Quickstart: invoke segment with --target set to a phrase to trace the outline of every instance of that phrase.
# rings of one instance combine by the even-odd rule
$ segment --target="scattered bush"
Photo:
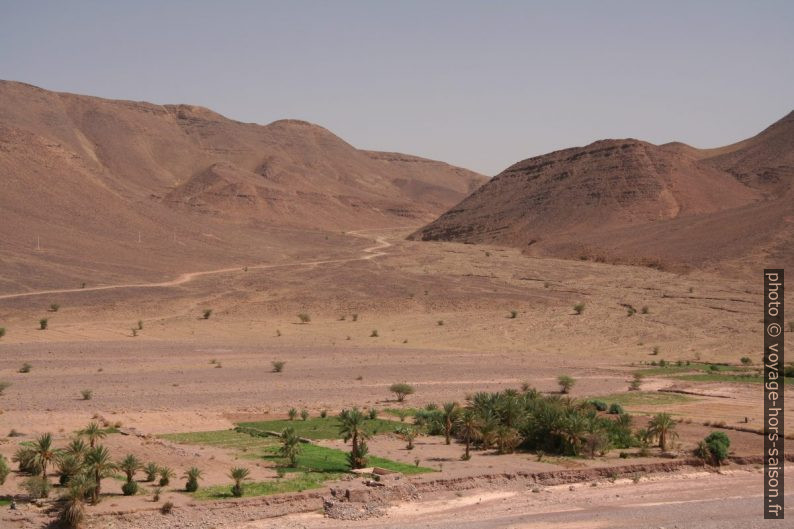
[[[558,384],[560,388],[560,392],[567,395],[575,384],[575,379],[568,375],[562,375],[558,377]]]
[[[167,515],[171,513],[174,507],[174,506],[173,502],[169,501],[167,501],[160,507],[160,511],[162,515]]]
[[[636,310],[634,307],[630,306],[628,307],[627,308],[627,315],[628,317],[632,317],[635,313],[636,315]]]
[[[585,308],[585,304],[582,302],[578,302],[580,303],[576,303],[573,307],[574,312],[578,315],[580,315],[584,312]]]
[[[3,381],[0,381],[0,396],[2,396],[7,388],[11,386],[11,383]]]
[[[371,408],[369,411],[368,416],[370,420],[376,420],[378,416],[378,413],[376,409],[375,408]]]
[[[723,432],[716,431],[709,434],[704,440],[700,442],[695,450],[695,455],[716,466],[720,465],[727,458],[729,453],[730,441],[729,437]]]
[[[0,485],[4,484],[7,477],[10,472],[10,468],[7,459],[2,455],[0,455]]]
[[[93,396],[93,390],[89,389],[82,389],[81,392],[82,400],[92,400]]]
[[[301,313],[297,315],[299,319],[302,324],[306,324],[310,322],[311,320],[310,315],[305,313]]]
[[[652,355],[658,355],[660,352],[660,347],[658,346],[654,346],[652,349]]]
[[[438,326],[442,326],[444,325],[444,321],[442,320],[438,320],[437,323]]]
[[[28,373],[32,370],[32,365],[29,363],[24,363],[17,372],[22,373]]]
[[[207,320],[208,319],[210,318],[213,312],[213,310],[211,309],[204,309],[203,312],[203,319]]]
[[[284,361],[272,361],[271,363],[273,370],[273,372],[278,373],[282,372],[284,368],[286,362]]]
[[[138,320],[138,322],[137,326],[138,330],[143,330],[143,322],[142,320]]]
[[[297,410],[295,408],[291,408],[288,412],[288,416],[290,421],[294,421],[296,418],[298,414]]]
[[[51,486],[48,480],[40,476],[34,476],[23,480],[22,487],[27,493],[30,498],[33,499],[47,498],[51,489]]]
[[[360,316],[356,313],[355,313],[353,314],[352,315],[352,321],[357,322],[359,317]]]
[[[4,327],[0,327],[0,338],[4,337],[6,333],[6,329]]]
[[[590,400],[589,403],[599,411],[604,412],[602,411],[607,411],[608,407],[607,403],[603,401],[599,400]]]
[[[133,328],[132,327],[131,332],[132,337],[137,337],[138,331],[138,329],[137,328]]]
[[[398,402],[403,402],[406,396],[410,395],[415,393],[415,388],[409,384],[405,383],[395,383],[390,386],[390,391],[396,395]]]
[[[326,418],[328,413],[327,410],[323,409],[320,413],[320,417],[324,419],[325,418]]]
[[[54,303],[50,305],[50,309],[48,309],[52,312],[56,312],[59,310],[60,306],[59,304]]]
[[[511,310],[510,313],[509,318],[512,319],[516,319],[518,314],[519,313],[515,310]]]
[[[745,356],[741,358],[740,361],[743,365],[751,365],[752,363],[752,362],[751,358]]]
[[[122,486],[122,491],[123,495],[127,496],[131,496],[137,494],[139,486],[137,482],[133,481],[126,481]]]
[[[304,409],[302,409],[300,413],[301,418],[304,422],[305,421],[309,418],[309,414],[308,410]]]
[[[620,404],[616,403],[612,403],[609,408],[608,412],[609,414],[618,415],[622,415],[625,413],[624,410]]]
[[[641,313],[644,314],[649,314],[649,307],[647,306],[643,306],[641,309]]]
[[[370,336],[371,337],[379,337],[378,331],[377,330],[373,330]]]
[[[644,377],[641,373],[636,373],[635,372],[634,377],[629,386],[629,391],[639,391]]]
[[[39,320],[40,330],[46,330],[48,326],[48,320],[47,318],[43,318]]]

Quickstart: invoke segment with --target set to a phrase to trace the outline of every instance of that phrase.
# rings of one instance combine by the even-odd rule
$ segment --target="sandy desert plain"
[[[31,478],[11,462],[20,445],[51,432],[54,447],[63,448],[92,421],[100,425],[112,462],[132,453],[141,462],[169,468],[170,483],[161,487],[136,470],[137,494],[123,496],[124,472],[113,469],[101,482],[101,502],[86,506],[85,528],[253,528],[430,527],[491,528],[784,527],[786,523],[762,520],[761,399],[761,283],[696,270],[681,275],[651,268],[528,256],[513,248],[405,239],[417,226],[349,232],[295,232],[289,243],[301,251],[273,251],[269,259],[169,275],[145,283],[136,278],[137,269],[114,270],[125,282],[10,292],[0,295],[0,321],[7,332],[0,342],[0,380],[9,384],[0,397],[0,452],[13,468],[1,489],[0,527],[37,528],[52,523],[58,513],[58,466],[53,460],[47,477],[54,487],[49,499],[28,502],[22,483]],[[429,435],[424,407],[456,401],[463,408],[476,393],[515,390],[515,399],[523,398],[534,387],[540,398],[596,399],[624,407],[635,433],[661,411],[673,416],[676,434],[663,454],[655,439],[586,456],[587,434],[577,456],[511,447],[510,434],[500,455],[495,440],[473,448],[467,461],[460,431],[447,446],[443,435]],[[378,478],[350,473],[344,456],[351,446],[340,438],[336,415],[353,407],[378,415],[361,426],[369,433],[369,465],[400,471]],[[693,455],[699,441],[715,430],[729,435],[730,456],[718,468]],[[280,440],[261,432],[282,430],[289,425],[306,439],[294,469],[278,453]],[[231,467],[247,468],[243,498],[231,498]],[[192,466],[201,470],[198,492],[186,493],[184,474]],[[399,403],[389,386],[403,381],[416,390]],[[568,396],[560,395],[560,375],[576,380]],[[628,390],[636,373],[644,374],[639,390]],[[598,417],[615,422],[618,416],[599,410]],[[405,441],[416,433],[412,450]],[[279,373],[272,362],[284,362]]]

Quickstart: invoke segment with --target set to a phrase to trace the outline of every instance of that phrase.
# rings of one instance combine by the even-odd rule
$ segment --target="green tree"
[[[186,480],[185,490],[188,492],[193,492],[197,491],[199,486],[198,482],[203,476],[203,472],[195,466],[187,470],[183,476]]]
[[[78,432],[81,436],[88,438],[90,448],[94,448],[97,441],[103,439],[107,436],[107,432],[96,422],[93,421],[88,424],[86,428]]]
[[[70,480],[58,518],[61,526],[71,529],[79,529],[85,517],[85,499],[88,494],[95,489],[96,485],[90,477],[84,474],[77,474]]]
[[[47,474],[47,468],[48,464],[54,461],[59,456],[59,451],[53,447],[52,436],[50,433],[46,433],[37,437],[32,447],[33,448],[34,462],[41,470],[42,478],[46,480]]]
[[[298,435],[296,433],[294,428],[288,426],[281,434],[281,442],[282,444],[279,451],[280,455],[289,461],[289,466],[293,468],[297,466],[297,460],[301,450],[300,440]]]
[[[128,496],[133,495],[137,492],[138,487],[136,482],[134,480],[135,473],[143,467],[141,461],[132,454],[129,454],[117,464],[118,469],[125,473],[126,481],[122,488],[123,493]]]
[[[459,417],[458,424],[458,430],[464,442],[465,448],[464,454],[462,457],[463,460],[470,460],[470,445],[481,435],[482,421],[474,411],[470,409],[466,409]]]
[[[648,433],[654,438],[658,439],[659,446],[663,452],[666,450],[668,445],[668,441],[678,438],[678,434],[675,430],[676,426],[676,422],[668,413],[658,413],[648,422]]]
[[[229,477],[235,482],[231,489],[233,496],[238,497],[242,497],[244,492],[243,487],[243,481],[247,480],[251,472],[247,469],[242,467],[234,467],[230,470]]]
[[[348,457],[349,463],[352,469],[364,468],[366,465],[366,456],[367,450],[365,441],[369,438],[369,434],[364,427],[366,416],[356,407],[349,410],[343,410],[338,417],[339,423],[339,432],[345,443],[351,440],[351,451]]]
[[[109,450],[101,445],[96,445],[87,451],[85,458],[85,467],[93,479],[94,485],[91,491],[91,500],[95,505],[99,500],[101,489],[101,480],[112,475],[117,468],[116,464],[112,461]]]
[[[450,445],[451,441],[451,434],[454,426],[460,413],[460,408],[457,402],[448,402],[443,404],[441,411],[445,438],[445,444]]]

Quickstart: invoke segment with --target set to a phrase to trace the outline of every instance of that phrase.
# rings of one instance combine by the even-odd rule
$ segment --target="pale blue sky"
[[[0,0],[0,78],[23,81],[54,90],[159,103],[190,103],[206,106],[237,120],[264,123],[289,116],[324,125],[357,147],[405,152],[447,161],[492,175],[522,158],[607,137],[636,137],[657,143],[678,140],[702,147],[722,145],[753,135],[794,108],[794,1],[641,2],[637,1],[542,2],[404,1],[216,1],[21,1]]]

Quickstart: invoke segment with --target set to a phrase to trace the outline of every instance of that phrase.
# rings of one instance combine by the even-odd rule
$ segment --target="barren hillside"
[[[702,150],[679,143],[656,145],[633,139],[598,141],[585,147],[572,148],[524,160],[505,170],[436,220],[412,235],[413,239],[505,244],[536,255],[550,255],[672,267],[691,266],[716,266],[738,270],[763,263],[769,266],[794,264],[794,201],[792,195],[794,176],[794,112],[751,139],[723,148]]]

